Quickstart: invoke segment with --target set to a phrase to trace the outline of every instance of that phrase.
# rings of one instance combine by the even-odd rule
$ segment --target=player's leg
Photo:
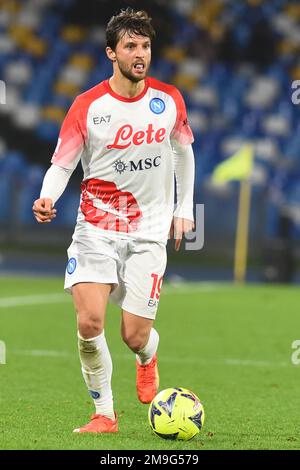
[[[105,316],[108,299],[111,289],[111,284],[103,284],[92,282],[81,282],[72,286],[71,290],[75,309],[77,316],[77,321],[78,331],[81,337],[85,339],[90,339],[102,334],[104,329]]]
[[[121,335],[123,340],[132,351],[136,353],[137,359],[141,364],[145,365],[149,363],[157,350],[159,340],[159,336],[157,332],[153,327],[153,320],[135,315],[122,309]]]
[[[89,392],[94,402],[96,410],[96,415],[89,424],[77,430],[79,432],[113,432],[117,429],[117,425],[113,405],[113,399],[111,387],[112,365],[110,353],[105,339],[104,330],[105,315],[108,298],[111,288],[111,284],[103,284],[86,282],[77,284],[72,287],[72,293],[75,309],[77,314],[78,336],[78,346],[83,376]]]
[[[119,304],[122,308],[122,320],[121,333],[124,341],[132,351],[136,353],[137,381],[136,381],[138,396],[141,402],[148,403],[153,399],[157,392],[158,386],[157,350],[159,341],[159,336],[153,325],[158,306],[163,276],[166,264],[166,249],[164,245],[157,243],[138,242],[131,244],[128,257],[123,262],[124,269],[121,277],[120,284],[114,295]],[[118,292],[121,296],[117,299]]]
[[[89,424],[76,430],[80,432],[115,432],[117,428],[117,420],[114,413],[111,385],[112,363],[104,333],[105,313],[108,299],[112,286],[118,284],[118,280],[116,263],[117,257],[114,245],[110,240],[104,237],[97,239],[89,236],[82,225],[77,224],[73,237],[73,240],[68,250],[68,262],[65,275],[65,290],[72,294],[77,315],[78,335],[78,344],[83,376],[90,394],[94,401],[96,412]]]
[[[121,332],[123,340],[127,345],[136,355],[136,382],[137,392],[139,399],[142,403],[150,403],[157,393],[159,385],[159,378],[156,353],[157,351],[159,340],[159,336],[157,332],[153,327],[153,320],[136,315],[122,309],[122,317]]]

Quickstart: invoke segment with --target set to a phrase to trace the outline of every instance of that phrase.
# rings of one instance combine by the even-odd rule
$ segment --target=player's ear
[[[110,48],[111,47],[106,47],[106,53],[108,58],[113,62],[117,61],[116,60],[116,55],[115,51]]]

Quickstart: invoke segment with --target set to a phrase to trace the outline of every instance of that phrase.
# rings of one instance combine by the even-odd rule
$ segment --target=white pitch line
[[[60,357],[58,358],[65,357],[74,357],[74,354],[69,353],[64,351],[46,350],[12,350],[11,353],[13,354],[26,356],[41,357]]]
[[[265,360],[234,359],[228,358],[221,359],[197,358],[188,358],[174,357],[160,356],[160,362],[164,363],[179,364],[207,365],[232,366],[255,367],[263,367],[280,368],[289,366],[291,363],[282,361],[277,362]],[[35,357],[39,357],[72,358],[77,357],[76,352],[72,353],[64,351],[46,350],[11,350],[12,354]],[[112,357],[119,360],[132,361],[135,357],[131,354],[114,354],[112,351]]]
[[[34,295],[20,296],[8,297],[0,298],[0,308],[5,308],[10,307],[30,305],[38,304],[53,303],[61,303],[70,302],[71,298],[69,295],[62,293],[53,293],[51,294],[42,294]]]
[[[6,297],[0,298],[0,308],[4,308],[20,306],[51,303],[67,303],[71,301],[71,297],[65,293],[52,293],[50,294],[41,294],[20,296]],[[200,284],[195,284],[187,285],[189,284],[167,285],[162,289],[162,297],[165,295],[187,295],[193,293],[198,293],[215,292],[219,288],[227,286],[223,284],[218,285],[213,283],[198,283]]]
[[[210,364],[218,365],[237,366],[243,366],[266,367],[285,367],[290,364],[287,362],[278,362],[262,360],[235,359],[226,358],[220,359],[198,358],[184,358],[180,357],[176,358],[168,357],[161,357],[160,360],[162,362],[172,363],[172,362],[180,364],[193,364],[197,365],[201,364],[205,365]]]
[[[168,294],[179,294],[202,293],[207,293],[214,292],[222,288],[227,288],[231,284],[216,283],[204,282],[200,282],[198,283],[176,283],[166,284],[162,289],[161,295]]]

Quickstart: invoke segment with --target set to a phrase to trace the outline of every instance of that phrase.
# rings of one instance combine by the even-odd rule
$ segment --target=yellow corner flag
[[[252,172],[254,152],[253,145],[249,143],[246,143],[234,154],[216,167],[212,174],[212,182],[217,184],[229,181],[236,180],[244,180],[249,178]]]
[[[232,156],[217,166],[212,175],[212,181],[215,185],[234,180],[240,181],[240,186],[239,203],[235,247],[234,272],[234,278],[236,282],[244,282],[246,278],[247,266],[248,242],[248,235],[250,216],[251,190],[251,184],[249,180],[253,168],[254,152],[253,144],[246,143]]]

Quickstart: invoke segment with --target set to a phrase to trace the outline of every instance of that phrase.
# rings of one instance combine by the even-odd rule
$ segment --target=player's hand
[[[36,219],[39,223],[50,223],[56,216],[56,209],[53,208],[53,203],[52,199],[48,198],[40,198],[36,200],[35,200],[32,208],[34,215]]]
[[[174,238],[175,240],[175,251],[179,251],[181,243],[183,236],[184,235],[194,229],[195,226],[193,221],[184,218],[174,217],[173,218],[169,234],[169,238]]]

